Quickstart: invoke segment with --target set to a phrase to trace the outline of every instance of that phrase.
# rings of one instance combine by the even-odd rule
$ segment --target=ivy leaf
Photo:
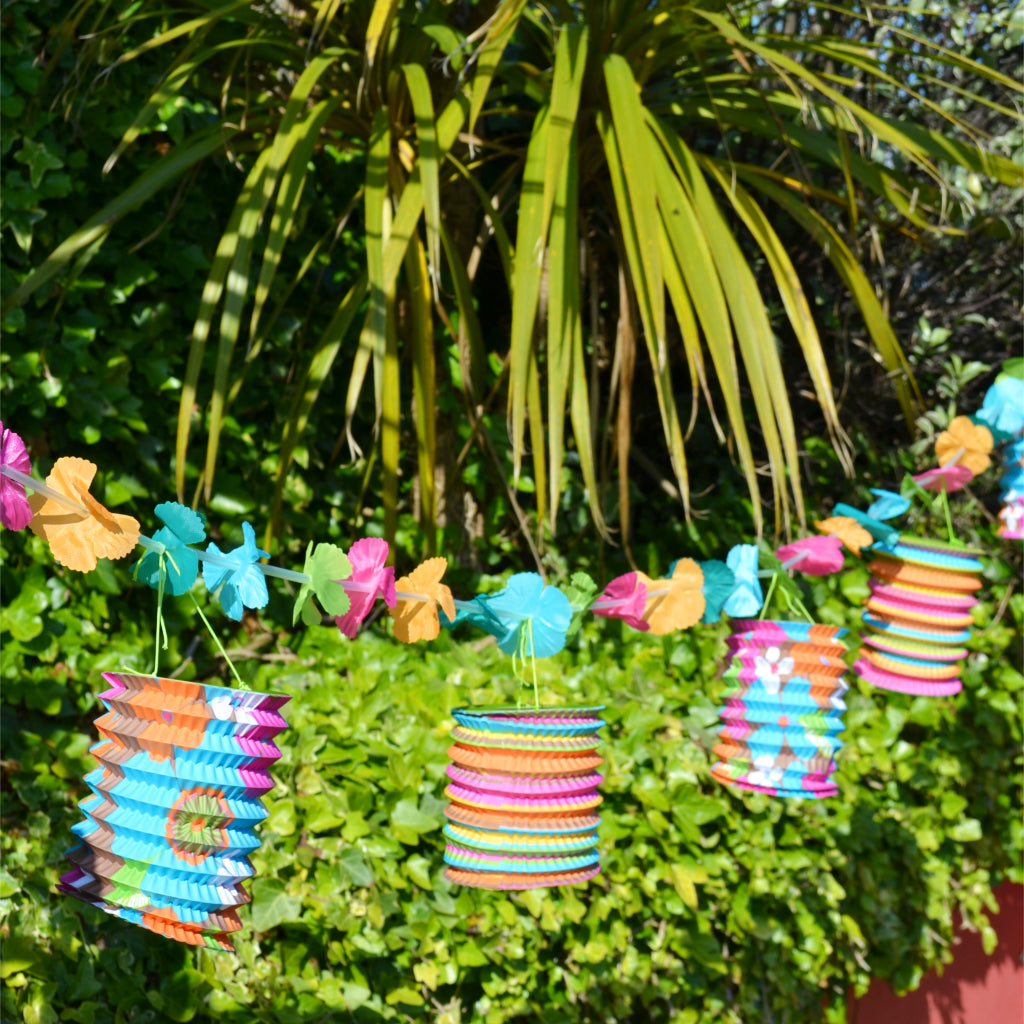
[[[15,159],[29,168],[30,182],[33,189],[38,188],[47,170],[55,170],[64,166],[63,161],[50,152],[44,144],[26,138]]]
[[[254,931],[265,932],[283,923],[300,920],[302,909],[301,897],[289,895],[282,880],[275,878],[262,878],[255,881],[252,888],[252,909],[251,918]]]
[[[330,616],[342,616],[349,610],[350,600],[343,586],[336,581],[348,578],[352,571],[351,563],[342,548],[328,543],[315,544],[311,541],[307,549],[303,571],[310,576],[310,581],[301,585],[293,610],[293,626],[301,616],[306,625],[317,625],[320,620],[315,608],[308,600],[314,596]]]
[[[414,845],[418,843],[420,834],[430,832],[436,829],[439,823],[436,817],[423,813],[414,800],[408,798],[399,801],[391,815],[391,824],[393,832],[400,842],[409,845]]]
[[[598,595],[599,590],[594,580],[586,572],[578,571],[572,574],[569,581],[569,585],[565,593],[572,607],[573,614],[566,636],[567,640],[575,636],[581,627],[583,617]]]

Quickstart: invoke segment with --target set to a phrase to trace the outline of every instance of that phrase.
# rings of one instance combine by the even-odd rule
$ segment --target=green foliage
[[[114,226],[164,188],[210,172],[214,148],[227,205],[206,223],[218,234],[201,291],[192,291],[191,346],[180,386],[175,468],[179,499],[193,482],[210,503],[244,379],[274,350],[287,349],[286,400],[273,424],[279,442],[273,532],[308,420],[336,367],[344,380],[343,422],[334,426],[354,455],[378,443],[385,535],[397,536],[402,464],[416,464],[417,510],[427,550],[436,549],[438,460],[451,472],[450,455],[438,441],[438,383],[450,383],[471,434],[514,486],[530,493],[537,533],[557,518],[565,468],[579,469],[592,524],[605,536],[612,462],[618,477],[618,527],[629,542],[631,448],[645,434],[633,402],[634,383],[653,384],[668,476],[688,510],[696,409],[706,402],[719,445],[726,437],[713,412],[719,401],[758,532],[763,528],[757,460],[766,459],[775,524],[784,531],[804,513],[789,379],[799,373],[818,405],[823,429],[847,456],[824,343],[784,231],[832,266],[886,368],[909,422],[916,393],[906,358],[868,275],[858,233],[928,237],[962,229],[984,177],[996,185],[1020,187],[1020,169],[1002,147],[1021,89],[996,59],[971,61],[931,37],[928,4],[904,13],[869,2],[834,9],[816,4],[672,0],[639,9],[633,4],[426,3],[360,0],[354,4],[300,2],[282,6],[183,4],[174,11],[82,2],[52,32],[59,46],[46,71],[63,71],[70,103],[97,72],[134,97],[116,120],[121,132],[103,168],[115,168],[158,130],[168,135],[167,152],[75,227],[9,294],[12,309],[94,254]],[[1009,18],[963,16],[949,31],[984,57],[1015,30]],[[66,157],[30,131],[18,153],[34,190],[55,177]],[[356,267],[333,265],[332,250],[352,219],[361,220]],[[511,446],[499,454],[485,415],[506,396]],[[202,428],[207,436],[202,470],[188,465],[189,441]],[[18,209],[10,228],[23,241],[37,212]],[[194,414],[212,375],[208,414],[200,425]],[[84,38],[92,41],[69,66],[67,44]],[[333,301],[322,301],[319,275],[332,278]],[[950,200],[947,177],[965,178]],[[498,272],[476,277],[489,258]],[[793,339],[785,361],[779,337]]]
[[[541,699],[606,704],[600,878],[584,887],[513,894],[462,890],[443,881],[441,832],[451,707],[513,700],[518,685],[496,647],[441,638],[425,648],[405,646],[373,631],[348,644],[331,628],[313,627],[239,654],[241,671],[257,688],[291,695],[260,849],[253,858],[257,874],[236,955],[188,950],[52,893],[85,789],[100,670],[149,659],[152,637],[130,625],[155,599],[140,587],[118,598],[118,584],[99,571],[82,578],[46,567],[46,551],[33,538],[21,564],[8,553],[3,581],[5,789],[0,921],[4,941],[4,1019],[265,1022],[342,1020],[517,1021],[844,1021],[847,989],[865,990],[871,977],[888,977],[899,991],[914,987],[932,965],[948,962],[958,913],[991,944],[991,887],[1006,876],[1021,879],[1021,638],[1024,596],[1009,590],[994,560],[961,696],[949,701],[876,692],[853,678],[834,800],[790,802],[729,790],[710,779],[725,623],[655,640],[592,618],[565,653],[541,666]],[[804,598],[823,622],[855,627],[868,576],[859,563],[840,576],[806,582]],[[184,601],[168,601],[174,663],[193,627]],[[280,599],[277,618],[289,623],[289,602]]]

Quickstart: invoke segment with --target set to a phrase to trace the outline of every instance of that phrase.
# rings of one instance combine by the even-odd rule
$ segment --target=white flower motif
[[[231,720],[234,709],[231,698],[226,695],[218,695],[209,701],[209,706],[215,717],[220,720]]]
[[[793,670],[795,663],[792,657],[781,658],[781,650],[777,647],[773,646],[766,649],[764,657],[760,656],[755,656],[755,666],[760,681],[770,695],[778,695],[783,677],[788,677]]]
[[[1005,534],[1014,537],[1020,534],[1024,529],[1024,504],[1018,501],[1008,504],[1001,510],[999,517],[1003,521]]]
[[[754,759],[755,770],[748,774],[747,781],[751,784],[771,788],[777,788],[783,780],[784,770],[775,764],[775,758],[768,754],[763,754]]]

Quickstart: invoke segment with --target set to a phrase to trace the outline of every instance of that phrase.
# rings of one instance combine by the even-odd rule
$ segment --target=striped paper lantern
[[[65,855],[73,867],[60,880],[59,889],[113,915],[185,944],[231,950],[231,934],[242,928],[236,909],[251,898],[241,884],[254,874],[248,855],[261,844],[253,829],[267,814],[261,797],[275,785],[267,770],[281,755],[272,738],[288,727],[278,710],[291,698],[283,695],[248,692],[185,681],[120,673],[103,673],[111,688],[100,696],[108,712],[95,721],[102,740],[90,750],[99,765],[84,779],[94,794],[79,805],[86,818],[72,828],[81,842]]]
[[[981,586],[981,551],[937,541],[901,536],[896,544],[875,544],[870,550],[870,593],[863,616],[865,645],[854,667],[859,676],[875,687],[916,695],[949,697],[962,689],[958,665],[966,657],[973,624],[971,609],[977,602],[976,592]]]
[[[490,889],[523,889],[574,884],[594,877],[600,872],[597,836],[600,776],[595,770],[603,761],[597,754],[600,706],[569,708],[496,708],[456,709],[449,757],[445,838],[446,877],[457,884]]]
[[[841,718],[847,707],[842,698],[849,686],[843,681],[845,645],[840,641],[845,629],[806,623],[764,620],[735,620],[727,643],[729,655],[721,676],[725,683],[724,706],[719,710],[723,723],[714,752],[721,760],[711,769],[714,778],[731,785],[780,797],[819,798],[834,795],[838,790],[832,778],[835,768],[835,753],[842,745],[837,737],[845,727]]]

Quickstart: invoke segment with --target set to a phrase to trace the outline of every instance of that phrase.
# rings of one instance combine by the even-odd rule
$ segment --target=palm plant
[[[619,530],[628,535],[630,459],[637,388],[653,389],[674,484],[689,510],[687,444],[702,396],[721,443],[728,442],[751,493],[757,532],[763,529],[757,461],[766,460],[777,529],[805,516],[797,468],[799,448],[778,331],[795,338],[828,432],[840,454],[847,452],[819,327],[784,238],[795,229],[825,255],[853,299],[910,424],[917,396],[911,372],[867,271],[857,235],[953,230],[970,196],[950,193],[943,174],[950,164],[1018,187],[1022,170],[932,96],[934,81],[952,74],[964,98],[1010,123],[1022,89],[1012,79],[915,34],[908,19],[883,5],[733,0],[530,4],[525,1],[293,0],[263,4],[184,1],[158,6],[79,1],[56,32],[64,43],[85,32],[122,49],[105,73],[155,50],[167,53],[165,73],[107,163],[109,170],[175,95],[207,100],[210,118],[52,253],[8,300],[21,303],[105,235],[130,210],[207,159],[227,156],[239,170],[238,199],[211,264],[191,339],[178,422],[176,480],[182,494],[206,341],[217,339],[202,487],[211,496],[224,414],[282,314],[289,312],[312,325],[282,422],[276,513],[296,447],[336,365],[346,367],[345,430],[354,448],[353,418],[372,379],[388,535],[396,524],[403,413],[411,406],[422,521],[433,527],[439,343],[453,347],[465,413],[483,443],[482,417],[496,397],[506,395],[514,480],[530,452],[539,530],[557,514],[569,425],[595,526],[607,534],[600,452],[609,449],[617,469]],[[325,318],[321,307],[293,308],[297,285],[314,272],[353,215],[365,232],[365,270]],[[358,177],[339,176],[328,230],[315,236],[302,229],[312,176],[333,173],[327,150],[358,161]],[[506,341],[480,315],[479,269],[492,244],[501,263],[510,324]],[[278,274],[287,251],[299,268],[285,283]],[[915,110],[940,119],[942,130],[926,126]],[[503,356],[497,374],[488,356],[497,347]],[[780,324],[765,310],[781,302]],[[907,116],[891,116],[893,96]]]

